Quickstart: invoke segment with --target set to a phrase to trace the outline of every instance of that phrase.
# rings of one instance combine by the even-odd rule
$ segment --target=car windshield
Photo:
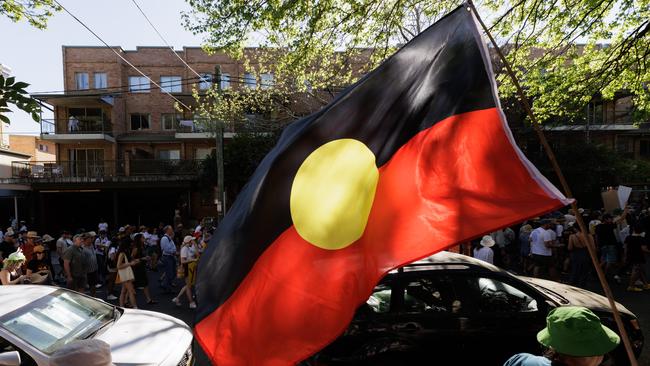
[[[76,293],[64,290],[57,290],[0,318],[0,325],[18,337],[46,354],[51,354],[62,346],[75,340],[87,338],[115,319],[115,308],[110,305]]]

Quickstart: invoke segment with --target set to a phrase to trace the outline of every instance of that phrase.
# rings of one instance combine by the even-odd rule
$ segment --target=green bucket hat
[[[620,340],[619,336],[613,331],[607,327],[601,324],[599,317],[590,310],[584,307],[570,306],[554,308],[547,316],[547,327],[537,334],[537,340],[543,345],[552,349],[561,354],[577,357],[587,357],[603,355],[611,351],[619,344]]]

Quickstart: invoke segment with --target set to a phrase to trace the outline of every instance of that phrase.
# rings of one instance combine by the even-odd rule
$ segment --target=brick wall
[[[31,156],[30,161],[52,161],[56,160],[56,144],[50,141],[46,141],[33,136],[28,136],[10,135],[9,137],[11,150]],[[43,145],[47,151],[39,151],[39,145]]]

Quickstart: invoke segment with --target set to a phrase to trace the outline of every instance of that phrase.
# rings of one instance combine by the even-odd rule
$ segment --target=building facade
[[[132,51],[113,48],[160,86],[155,85],[105,47],[73,47],[64,46],[62,50],[64,89],[62,93],[32,96],[53,109],[53,119],[42,119],[40,139],[55,146],[54,154],[50,160],[13,161],[13,179],[31,183],[35,216],[33,220],[46,229],[59,229],[65,227],[93,227],[101,217],[114,225],[127,223],[152,225],[171,222],[176,210],[180,210],[185,222],[191,222],[206,216],[217,216],[218,205],[213,193],[198,192],[197,181],[201,163],[217,146],[214,133],[206,132],[206,121],[201,121],[188,109],[180,107],[162,88],[189,107],[195,105],[192,89],[201,91],[211,87],[217,67],[222,71],[221,88],[257,88],[260,82],[272,82],[273,74],[256,75],[244,69],[244,65],[222,54],[208,55],[199,48],[185,48],[175,53],[167,47],[140,47]],[[231,138],[236,131],[226,128],[225,139]],[[198,76],[176,57],[181,58],[203,77]],[[231,83],[231,78],[246,82]]]

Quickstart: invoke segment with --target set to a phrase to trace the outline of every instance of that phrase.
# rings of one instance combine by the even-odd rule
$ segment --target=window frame
[[[213,75],[210,73],[200,73],[198,74],[202,76],[201,77],[199,81],[199,90],[207,90],[211,88],[213,84]]]
[[[183,88],[182,87],[182,77],[177,75],[164,75],[160,77],[160,84],[161,92],[166,93],[182,93]],[[164,81],[165,78],[170,80]]]
[[[76,72],[74,73],[75,81],[75,90],[89,90],[90,86],[89,84],[90,84],[89,76],[88,72]],[[80,87],[80,81],[81,81],[83,84],[84,80],[83,78],[80,80],[79,76],[83,76],[81,75],[85,75],[85,87]]]
[[[229,73],[222,73],[221,76],[220,85],[220,89],[223,90],[230,89],[231,85],[230,84],[231,80],[230,75]]]
[[[108,77],[106,72],[97,72],[93,73],[93,84],[95,89],[107,89],[108,87]],[[102,86],[98,85],[98,76],[103,76],[103,78],[99,79],[104,81],[104,85]]]
[[[128,77],[128,84],[130,93],[149,93],[151,89],[151,82],[148,77],[133,75]],[[132,83],[134,79],[138,80],[136,84]],[[140,81],[146,81],[146,84]]]
[[[151,114],[149,113],[129,113],[129,131],[134,131],[151,130]],[[136,116],[140,116],[140,127],[142,124],[142,117],[145,116],[147,117],[147,122],[148,126],[147,128],[143,128],[141,127],[137,129],[133,129],[133,117]]]
[[[243,80],[243,84],[244,88],[252,90],[256,90],[258,87],[258,82],[256,74],[251,72],[245,72],[244,75]]]
[[[260,76],[260,89],[265,90],[271,89],[275,86],[274,73],[270,72],[266,72],[268,73],[261,73]]]
[[[160,123],[161,127],[161,130],[166,131],[174,131],[177,129],[179,121],[183,118],[183,114],[179,113],[161,113]],[[175,119],[172,122],[172,128],[165,128],[165,117],[168,117],[171,116]]]

